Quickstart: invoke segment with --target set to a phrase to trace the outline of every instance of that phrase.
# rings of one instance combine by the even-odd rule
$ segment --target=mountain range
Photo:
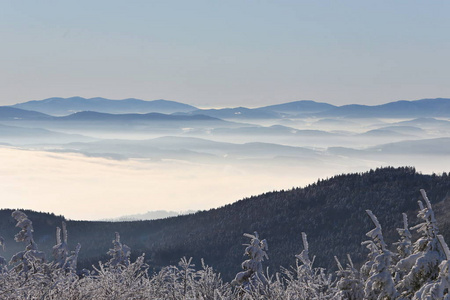
[[[332,117],[355,118],[407,118],[430,117],[450,117],[450,99],[446,98],[436,98],[434,99],[424,99],[413,101],[409,101],[403,100],[374,106],[360,105],[355,104],[336,107],[315,114],[316,117]]]
[[[450,117],[450,99],[446,98],[424,99],[413,101],[402,100],[373,106],[355,104],[339,106],[307,100],[303,100],[255,108],[247,108],[243,107],[214,109],[200,109],[190,105],[174,101],[160,100],[146,101],[132,98],[121,100],[112,100],[100,97],[87,99],[82,97],[60,98],[56,97],[42,100],[35,100],[16,104],[11,107],[57,116],[64,116],[83,111],[92,111],[104,113],[123,114],[135,113],[144,114],[152,112],[168,114],[173,113],[195,115],[199,114],[222,119],[267,119],[293,117],[301,118],[306,117],[313,117],[324,118],[328,117],[349,118],[407,118],[430,117]]]
[[[168,100],[160,100],[146,101],[132,98],[121,100],[112,100],[99,97],[86,99],[81,97],[62,98],[57,97],[40,100],[35,100],[13,105],[13,107],[22,109],[35,111],[58,116],[67,115],[82,111],[92,111],[117,114],[134,113],[148,113],[153,112],[164,113],[185,112],[195,110],[196,108],[190,105]]]

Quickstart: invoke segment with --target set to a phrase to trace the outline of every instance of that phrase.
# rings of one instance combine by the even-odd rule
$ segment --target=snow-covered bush
[[[129,258],[131,254],[131,248],[126,245],[121,243],[120,240],[120,235],[117,231],[115,234],[115,238],[112,242],[114,246],[113,248],[109,250],[107,254],[111,256],[111,258],[109,261],[109,266],[114,267],[123,266],[127,267],[130,263],[130,262]]]
[[[67,234],[66,223],[62,221],[62,240],[61,237],[61,228],[57,226],[56,233],[56,244],[53,248],[53,252],[54,262],[59,268],[63,267],[66,261],[67,257],[69,253],[69,248],[67,244],[68,235]]]
[[[244,254],[250,258],[246,260],[240,265],[244,271],[239,272],[236,276],[232,283],[233,284],[242,286],[243,289],[249,291],[256,289],[258,289],[261,284],[263,285],[266,281],[263,271],[262,263],[264,260],[264,258],[268,259],[268,256],[266,252],[268,249],[268,245],[266,240],[260,240],[257,232],[255,230],[254,235],[245,233],[244,236],[250,238],[250,244],[243,244],[248,247],[246,247]]]
[[[45,254],[39,250],[33,238],[33,234],[34,230],[31,222],[25,213],[16,210],[12,213],[12,217],[14,217],[17,222],[16,227],[21,228],[21,231],[15,235],[15,242],[24,242],[26,246],[24,250],[17,253],[11,258],[9,264],[17,264],[11,269],[27,276],[29,270],[33,269],[35,272],[41,271],[42,265],[45,261]]]
[[[439,266],[439,273],[438,278],[434,281],[424,285],[416,293],[413,299],[418,300],[430,300],[435,299],[450,300],[450,294],[449,292],[450,288],[450,251],[442,235],[436,235],[444,252],[447,260],[442,261]]]
[[[136,259],[136,261],[125,266],[121,265],[120,269],[115,266],[111,266],[108,264],[99,263],[99,267],[94,268],[95,272],[89,276],[85,276],[83,279],[86,285],[90,287],[90,299],[146,299],[147,296],[150,299],[150,283],[148,275],[148,266],[145,262],[145,256],[143,255]],[[146,298],[142,296],[147,295]]]
[[[152,294],[157,299],[168,299],[172,300],[183,299],[232,299],[232,291],[230,285],[222,281],[219,274],[215,273],[211,267],[206,266],[202,260],[202,269],[196,272],[191,258],[187,260],[184,256],[180,261],[177,266],[169,266],[164,268],[150,279],[151,284]]]
[[[331,299],[335,293],[334,282],[332,279],[332,275],[326,273],[324,268],[313,268],[315,257],[311,260],[309,256],[309,246],[306,233],[302,232],[303,249],[301,253],[294,256],[297,258],[296,262],[296,266],[293,271],[286,269],[284,271],[287,283],[286,293],[290,298],[297,299]]]
[[[53,248],[53,255],[54,259],[53,263],[57,268],[61,268],[67,272],[72,272],[76,273],[78,256],[81,248],[81,244],[77,244],[75,251],[70,252],[68,245],[68,234],[65,222],[63,220],[62,225],[62,231],[60,227],[57,227],[56,234],[56,244]],[[62,238],[60,237],[62,232]]]
[[[354,300],[363,299],[364,295],[364,284],[357,269],[355,267],[351,258],[349,254],[347,254],[348,263],[345,270],[342,265],[336,256],[335,257],[336,262],[338,267],[338,271],[336,272],[338,280],[336,284],[337,291],[334,298],[341,299]]]
[[[431,204],[424,189],[420,190],[426,206],[423,205],[422,201],[418,201],[420,209],[417,217],[423,221],[410,229],[416,230],[422,235],[413,245],[413,249],[412,254],[402,259],[396,264],[395,269],[397,273],[396,277],[400,279],[396,287],[402,291],[402,297],[411,297],[424,285],[436,279],[439,274],[439,266],[442,261],[446,259],[444,251],[438,239],[438,227]]]
[[[370,269],[368,273],[368,277],[365,281],[364,294],[364,299],[372,300],[379,299],[395,299],[398,294],[390,270],[392,253],[388,250],[382,234],[381,226],[377,218],[370,210],[365,210],[370,217],[375,226],[375,228],[365,234],[373,240],[369,244],[374,257],[373,262],[370,263]],[[364,272],[367,272],[368,264],[364,265]]]
[[[229,299],[231,296],[231,287],[228,283],[224,283],[221,278],[220,274],[216,273],[211,267],[206,265],[202,258],[202,269],[197,271],[195,283],[195,294],[197,299]]]

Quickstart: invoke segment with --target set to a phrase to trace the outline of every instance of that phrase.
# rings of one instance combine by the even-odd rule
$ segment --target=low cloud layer
[[[403,157],[401,161],[393,157],[390,162],[354,160],[335,162],[329,162],[312,167],[303,164],[246,162],[241,164],[204,164],[170,160],[154,162],[146,160],[132,160],[120,161],[102,158],[87,157],[80,154],[66,153],[53,153],[4,147],[0,149],[0,186],[3,208],[23,208],[62,214],[68,218],[89,220],[114,217],[160,209],[177,211],[207,209],[224,205],[246,197],[274,190],[287,189],[315,182],[319,178],[324,178],[347,172],[359,172],[384,165],[414,165],[423,172],[443,172],[446,166],[450,166],[450,159],[433,162],[419,157],[414,158]]]

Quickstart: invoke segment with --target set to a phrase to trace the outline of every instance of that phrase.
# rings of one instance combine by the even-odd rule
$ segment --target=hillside
[[[110,223],[106,222],[68,221],[69,244],[72,249],[79,242],[82,246],[80,257],[80,266],[85,267],[95,263],[101,258],[98,254],[105,254],[110,247],[115,231],[120,232],[124,243],[132,247],[134,257],[144,252],[151,267],[157,269],[169,264],[176,264],[181,256],[194,257],[197,266],[201,258],[223,274],[227,281],[240,270],[245,239],[241,234],[248,232],[258,231],[261,237],[268,240],[270,261],[266,262],[272,271],[279,270],[280,265],[287,266],[295,264],[294,256],[302,250],[301,231],[307,232],[310,245],[310,254],[317,256],[316,263],[334,269],[333,254],[341,258],[350,253],[355,262],[363,262],[367,253],[360,244],[365,238],[364,234],[371,229],[372,223],[365,213],[365,209],[371,209],[378,218],[382,226],[386,240],[390,243],[397,239],[396,228],[401,226],[401,212],[407,212],[411,226],[416,224],[417,201],[420,197],[419,188],[427,189],[429,197],[434,206],[437,218],[441,225],[441,231],[448,242],[450,238],[450,225],[447,217],[450,194],[450,181],[446,173],[441,176],[420,174],[413,168],[383,168],[360,174],[339,175],[326,180],[321,180],[304,188],[296,188],[286,191],[272,192],[244,199],[223,207],[193,214],[160,220]],[[40,247],[48,252],[54,241],[54,230],[62,219],[53,215],[27,212],[35,227],[35,238]],[[17,230],[13,227],[16,222],[9,216],[12,210],[1,210],[0,215],[0,234],[5,238],[7,247],[7,256],[21,248],[12,239]]]
[[[45,143],[53,143],[76,142],[88,142],[93,141],[96,139],[85,136],[76,134],[67,134],[48,130],[39,128],[26,128],[22,127],[10,126],[0,124],[0,139],[2,143],[8,143],[18,145],[22,144]]]
[[[0,120],[18,120],[23,119],[42,120],[51,119],[52,117],[46,114],[34,111],[17,108],[5,106],[0,106]]]

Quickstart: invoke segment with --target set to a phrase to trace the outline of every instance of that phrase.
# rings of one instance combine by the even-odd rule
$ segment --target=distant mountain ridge
[[[193,115],[197,114],[206,115],[217,118],[226,119],[275,119],[280,118],[280,115],[276,112],[268,110],[256,109],[252,109],[244,107],[239,107],[235,108],[210,109],[200,109],[187,113],[188,114]]]
[[[132,113],[116,114],[92,111],[84,111],[78,112],[65,116],[54,116],[34,111],[32,111],[6,106],[0,106],[0,121],[4,121],[10,124],[25,121],[34,121],[34,124],[39,124],[39,122],[44,122],[48,124],[50,122],[75,122],[84,123],[88,122],[105,123],[110,123],[123,124],[129,122],[212,122],[224,124],[227,123],[233,123],[210,116],[198,114],[191,115],[183,114],[168,114],[152,112],[150,113]]]
[[[281,113],[304,113],[302,114],[309,113],[315,113],[329,110],[336,107],[336,106],[327,103],[323,103],[310,100],[301,100],[297,101],[279,104],[261,107],[258,109],[264,110],[273,111]]]
[[[224,119],[260,119],[293,118],[306,118],[310,117],[319,118],[414,118],[441,117],[450,117],[450,98],[436,98],[434,99],[425,99],[410,101],[402,100],[379,105],[368,105],[354,104],[339,106],[332,105],[327,103],[316,102],[311,100],[303,100],[261,107],[251,109],[244,107],[213,109],[200,109],[186,113],[189,114],[202,114]]]
[[[425,99],[410,101],[402,100],[374,106],[354,104],[340,106],[308,100],[302,100],[254,108],[239,107],[212,109],[202,109],[186,104],[174,101],[164,100],[158,100],[148,101],[132,98],[121,100],[112,100],[100,97],[87,99],[82,97],[60,98],[56,97],[42,100],[36,100],[15,104],[10,107],[57,116],[65,116],[84,111],[93,111],[101,113],[120,114],[136,113],[140,114],[155,113],[186,115],[195,115],[199,114],[222,119],[267,119],[315,117],[320,118],[403,118],[450,117],[450,98]]]
[[[142,114],[140,113],[118,114],[105,113],[92,111],[82,111],[66,116],[58,117],[59,120],[89,121],[135,121],[139,120],[156,121],[191,121],[195,120],[204,121],[222,121],[218,119],[210,116],[202,115],[171,115],[159,113],[154,113],[156,112]]]
[[[69,134],[52,131],[40,128],[27,128],[23,127],[11,126],[0,124],[0,136],[1,142],[5,142],[9,144],[17,144],[21,145],[28,144],[43,143],[86,142],[91,142],[97,140],[90,137],[77,134]]]
[[[134,221],[155,220],[159,219],[163,219],[171,217],[174,217],[182,215],[192,214],[196,212],[197,211],[192,210],[184,211],[174,211],[160,210],[157,210],[153,211],[149,211],[145,213],[140,214],[126,215],[115,218],[110,219],[98,220],[99,221],[115,222]]]
[[[450,117],[450,99],[446,98],[437,98],[433,99],[424,99],[412,101],[401,100],[380,105],[373,106],[353,104],[336,107],[316,114],[317,117],[335,117],[358,118],[366,118],[368,117],[375,118],[379,117],[384,118],[406,118],[429,117]]]
[[[82,111],[93,111],[107,113],[118,113],[122,114],[127,113],[152,113],[150,112],[163,113],[186,112],[196,110],[197,108],[193,106],[174,101],[164,100],[162,99],[158,100],[148,101],[132,98],[120,100],[113,100],[99,97],[93,98],[74,97],[66,98],[55,97],[42,100],[36,100],[15,104],[12,107],[40,112],[52,115],[62,116],[71,114]]]
[[[201,114],[227,119],[229,118],[234,119],[271,119],[287,117],[296,117],[305,116],[309,114],[325,111],[337,107],[330,104],[317,102],[310,100],[300,100],[297,101],[273,105],[256,108],[237,107],[235,108],[209,109],[199,109],[188,113],[191,114]]]
[[[4,106],[0,106],[0,119],[5,120],[10,120],[31,119],[47,119],[52,118],[52,116],[42,113],[36,111],[28,110],[12,107]]]

